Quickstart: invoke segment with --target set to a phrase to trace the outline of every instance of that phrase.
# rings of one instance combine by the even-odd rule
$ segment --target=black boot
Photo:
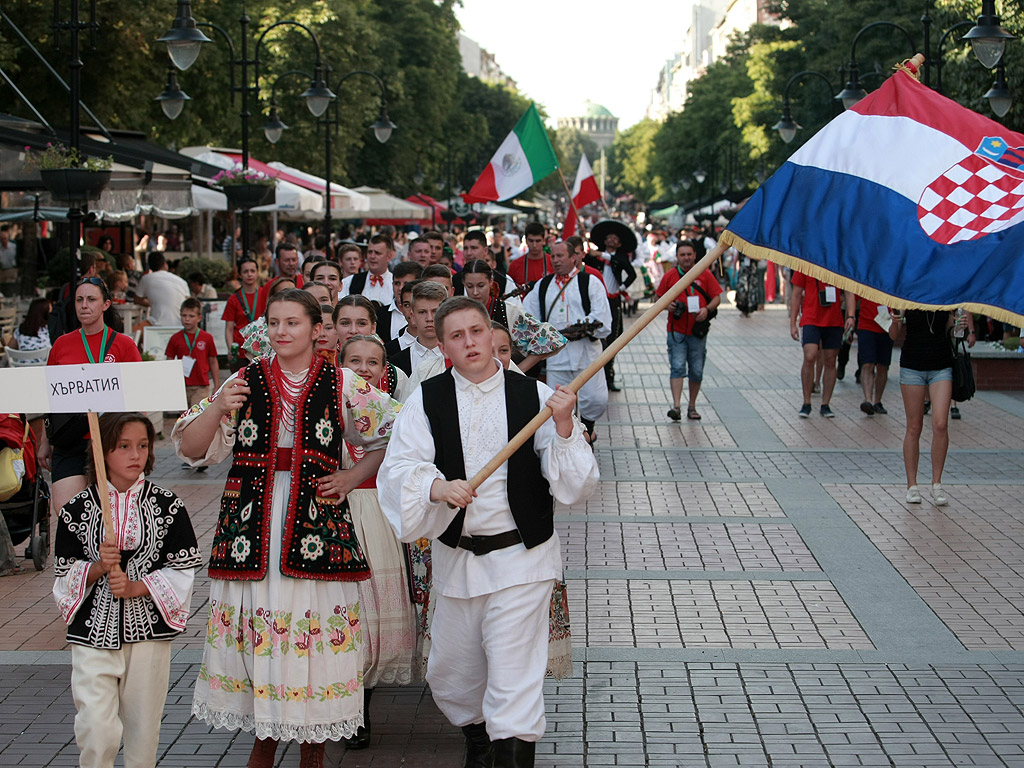
[[[344,739],[347,749],[352,750],[358,750],[367,748],[370,743],[371,729],[369,713],[370,700],[373,692],[373,688],[364,688],[364,725],[358,728],[355,735]]]
[[[462,768],[489,768],[493,765],[494,753],[490,739],[487,733],[485,723],[479,723],[461,727],[466,741],[466,751]]]
[[[533,768],[535,761],[535,742],[529,742],[514,738],[497,740],[493,742],[494,752],[493,768]]]

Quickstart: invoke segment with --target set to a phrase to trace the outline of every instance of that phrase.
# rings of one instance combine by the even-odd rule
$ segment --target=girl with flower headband
[[[354,488],[374,474],[381,461],[399,404],[348,369],[338,368],[313,353],[321,331],[321,307],[309,293],[290,288],[270,298],[266,312],[266,327],[274,355],[254,361],[226,382],[219,392],[179,418],[171,435],[179,456],[193,466],[210,465],[232,455],[209,565],[212,581],[207,641],[194,697],[193,714],[214,726],[247,730],[257,737],[248,765],[272,766],[278,740],[299,741],[303,768],[322,767],[325,741],[352,737],[363,723],[363,634],[358,582],[370,578],[369,564],[357,537],[347,499],[342,496],[336,476],[345,441],[366,451],[364,460],[350,470],[346,479]]]

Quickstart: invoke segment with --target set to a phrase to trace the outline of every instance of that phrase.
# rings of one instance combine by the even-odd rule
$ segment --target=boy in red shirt
[[[180,313],[183,330],[176,333],[169,340],[165,353],[167,359],[182,359],[185,376],[186,391],[189,409],[211,395],[210,381],[212,376],[214,392],[220,385],[219,367],[214,339],[211,334],[198,328],[202,312],[201,302],[194,298],[188,298],[181,304]]]

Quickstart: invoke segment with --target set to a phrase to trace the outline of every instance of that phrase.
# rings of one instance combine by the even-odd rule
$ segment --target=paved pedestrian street
[[[890,414],[867,417],[857,408],[863,399],[851,364],[831,403],[836,419],[813,417],[798,420],[800,346],[789,338],[787,313],[779,306],[746,319],[727,306],[713,325],[697,422],[670,423],[664,321],[661,317],[618,357],[617,367],[622,385],[599,428],[600,491],[584,505],[555,510],[571,604],[575,676],[546,686],[548,730],[538,749],[538,766],[830,767],[1024,766],[1024,394],[983,392],[961,407],[963,420],[950,422],[951,445],[944,479],[950,506],[906,505],[901,448],[904,422],[895,364],[884,400]],[[36,574],[27,560],[25,573],[0,580],[0,766],[77,766],[65,634],[50,595],[52,569]],[[460,766],[463,737],[441,717],[424,686],[379,689],[372,701],[373,746],[359,753],[331,744],[328,764],[346,766]],[[197,584],[189,630],[176,643],[159,755],[160,767],[245,766],[253,737],[207,727],[190,717],[191,693],[201,655],[209,589],[205,574]],[[208,549],[225,466],[200,475],[184,470],[162,442],[154,479],[184,497],[203,545]],[[930,478],[927,425],[922,446],[921,483]],[[279,751],[279,766],[298,766],[298,748]]]

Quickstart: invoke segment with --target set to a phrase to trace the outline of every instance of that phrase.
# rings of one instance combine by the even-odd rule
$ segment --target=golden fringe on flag
[[[1024,316],[1014,313],[1002,308],[984,304],[970,302],[942,305],[924,304],[889,295],[832,272],[818,265],[766,247],[750,243],[727,229],[719,237],[719,242],[734,247],[746,257],[761,260],[767,260],[783,265],[807,275],[885,306],[896,309],[949,310],[961,308],[976,314],[981,314],[1017,327],[1024,327]]]

